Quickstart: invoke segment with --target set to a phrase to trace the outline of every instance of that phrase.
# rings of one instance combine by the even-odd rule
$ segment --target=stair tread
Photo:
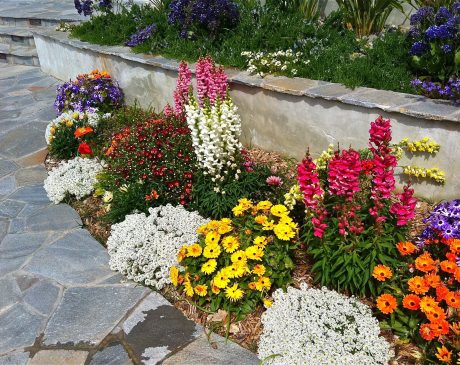
[[[0,43],[0,53],[13,55],[23,57],[37,57],[37,52],[35,47],[33,46],[10,44]]]
[[[11,35],[23,37],[31,37],[33,36],[31,30],[31,28],[27,27],[12,26],[4,25],[0,25],[0,35]]]

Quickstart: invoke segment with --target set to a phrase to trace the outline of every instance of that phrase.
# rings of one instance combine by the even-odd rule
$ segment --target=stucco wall
[[[379,114],[392,120],[394,141],[398,141],[405,137],[419,139],[428,136],[441,144],[441,151],[434,157],[425,155],[411,156],[410,161],[405,159],[401,163],[429,167],[437,166],[446,172],[447,182],[445,186],[424,182],[415,184],[417,193],[426,198],[434,200],[458,198],[460,183],[460,123],[454,120],[437,120],[418,118],[399,112],[408,108],[395,108],[390,111],[383,111],[378,108],[347,104],[321,97],[316,98],[271,90],[258,86],[260,80],[248,77],[247,81],[236,81],[231,83],[231,94],[239,110],[243,123],[243,140],[246,145],[255,145],[299,158],[303,156],[308,147],[314,156],[326,149],[329,143],[339,143],[343,148],[351,145],[356,148],[363,147],[367,144],[369,123],[377,118]],[[117,53],[127,49],[109,48],[113,54],[101,53],[87,48],[96,48],[92,45],[76,47],[45,36],[34,35],[42,70],[62,80],[73,78],[78,74],[97,68],[108,70],[113,77],[118,80],[125,93],[128,102],[132,103],[136,100],[143,106],[152,106],[159,112],[167,102],[172,103],[172,93],[175,87],[177,63],[164,59],[155,58],[155,66],[139,62],[139,56],[124,53],[122,58]],[[432,104],[442,111],[452,106]],[[142,56],[143,62],[151,62],[152,57]],[[419,103],[423,107],[431,102]],[[126,60],[131,57],[137,61]]]

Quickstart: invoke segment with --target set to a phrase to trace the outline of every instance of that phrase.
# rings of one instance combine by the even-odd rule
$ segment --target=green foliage
[[[191,209],[198,211],[201,215],[218,219],[232,215],[232,208],[238,204],[238,200],[242,197],[254,200],[260,200],[269,199],[273,197],[277,188],[273,188],[267,185],[265,181],[267,177],[271,175],[270,170],[264,166],[256,166],[253,172],[242,171],[238,180],[229,179],[220,186],[225,193],[214,191],[215,184],[208,175],[204,175],[203,173],[198,171],[195,174],[192,195]]]
[[[443,6],[448,7],[452,5],[456,0],[409,0],[409,1],[414,8],[417,8],[429,6],[432,7],[437,10],[438,9]]]
[[[48,147],[50,155],[54,158],[61,160],[67,160],[72,158],[76,156],[79,144],[78,140],[74,135],[76,128],[82,126],[76,123],[72,123],[72,125],[67,125],[64,123],[60,123],[55,129],[54,138],[50,143]]]
[[[240,53],[247,51],[267,53],[291,49],[294,53],[301,52],[296,76],[333,82],[342,83],[350,87],[364,86],[403,92],[415,92],[409,85],[412,78],[409,66],[408,47],[404,34],[398,31],[380,36],[370,47],[366,47],[366,40],[356,40],[356,33],[343,27],[344,21],[342,12],[335,12],[326,18],[323,25],[319,25],[314,22],[305,20],[305,15],[300,11],[293,11],[296,5],[301,6],[305,1],[293,0],[287,7],[278,1],[270,0],[264,7],[257,1],[240,1],[240,23],[233,29],[225,29],[215,37],[195,37],[191,39],[184,39],[179,36],[176,28],[168,24],[168,10],[164,8],[158,10],[145,6],[134,5],[115,14],[100,15],[76,27],[72,32],[73,36],[92,43],[112,45],[123,44],[137,30],[155,22],[156,28],[149,40],[133,48],[134,53],[160,54],[166,57],[194,62],[201,56],[210,55],[218,64],[245,69],[248,60]],[[290,69],[281,75],[291,76]],[[165,7],[170,3],[166,0]]]
[[[298,12],[303,15],[306,20],[316,20],[319,16],[319,0],[285,0],[279,2],[281,6],[290,11],[294,12]]]
[[[381,32],[384,28],[386,22],[391,12],[396,9],[402,11],[402,0],[337,0],[340,9],[343,13],[346,21],[353,29],[356,33],[358,37],[366,36],[372,34]]]

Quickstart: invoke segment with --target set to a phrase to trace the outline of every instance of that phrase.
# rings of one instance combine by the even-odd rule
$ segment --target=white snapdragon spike
[[[197,242],[198,238],[196,231],[199,226],[206,224],[208,220],[202,217],[196,212],[189,212],[181,206],[174,206],[168,205],[149,209],[149,217],[143,213],[127,215],[123,222],[113,225],[111,229],[111,234],[107,242],[108,252],[110,256],[110,269],[118,271],[129,279],[147,285],[152,286],[159,290],[170,283],[169,269],[178,265],[177,254],[181,246]]]
[[[309,288],[303,283],[300,290],[291,287],[285,292],[279,289],[273,293],[274,303],[262,316],[263,332],[260,340],[258,353],[260,360],[276,354],[280,355],[267,360],[265,364],[274,365],[303,365],[307,364],[324,365],[387,365],[394,354],[389,344],[380,334],[379,322],[372,316],[371,309],[354,298],[349,298],[325,288],[319,289]]]
[[[238,114],[237,109],[229,96],[223,101],[218,100],[213,106],[206,105],[201,108],[193,97],[186,108],[187,123],[191,132],[192,142],[199,165],[216,183],[224,181],[228,173],[235,170],[237,166],[235,156],[242,150],[242,145],[239,140],[241,133],[241,120]]]
[[[72,195],[79,199],[91,194],[97,181],[96,176],[103,168],[102,164],[96,159],[92,159],[77,157],[71,160],[62,162],[56,167],[48,173],[48,177],[44,180],[44,187],[50,200],[56,204],[60,202],[68,195]]]

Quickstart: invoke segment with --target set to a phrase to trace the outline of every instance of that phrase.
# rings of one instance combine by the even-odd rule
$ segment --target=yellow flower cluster
[[[274,255],[281,253],[279,260],[285,262],[287,249],[298,233],[298,226],[289,216],[289,210],[283,205],[274,205],[268,201],[262,201],[256,204],[245,198],[239,200],[239,204],[233,208],[234,220],[226,218],[219,220],[213,220],[198,229],[199,237],[199,242],[183,246],[178,252],[178,262],[185,268],[183,276],[177,267],[172,267],[170,272],[171,282],[176,286],[180,286],[188,297],[196,296],[212,301],[220,298],[231,303],[245,299],[252,302],[256,299],[262,300],[267,307],[271,302],[264,296],[271,288],[273,283],[270,277],[273,273],[283,270],[282,265],[277,263],[273,265]]]
[[[334,146],[333,144],[329,144],[328,148],[325,152],[324,150],[319,157],[313,161],[317,167],[318,170],[323,170],[327,168],[328,161],[334,156]]]
[[[49,131],[48,142],[50,143],[55,139],[55,135],[57,131],[61,126],[65,126],[69,128],[73,127],[74,123],[74,120],[78,120],[80,116],[81,115],[77,112],[73,112],[72,114],[68,113],[64,113],[61,118],[59,117],[53,121],[51,127],[50,125]]]
[[[428,178],[432,179],[436,182],[442,184],[444,184],[446,179],[445,178],[445,173],[438,168],[437,167],[426,169],[428,168],[423,168],[415,166],[405,166],[403,169],[404,174],[418,178]]]
[[[398,144],[402,147],[404,147],[410,152],[420,152],[437,153],[440,149],[440,145],[438,144],[434,141],[427,137],[425,137],[418,141],[412,141],[407,138],[402,139],[400,143]]]
[[[284,205],[290,210],[294,209],[296,203],[302,201],[303,196],[300,190],[300,186],[298,184],[294,184],[290,189],[284,196],[285,202],[284,200]]]

